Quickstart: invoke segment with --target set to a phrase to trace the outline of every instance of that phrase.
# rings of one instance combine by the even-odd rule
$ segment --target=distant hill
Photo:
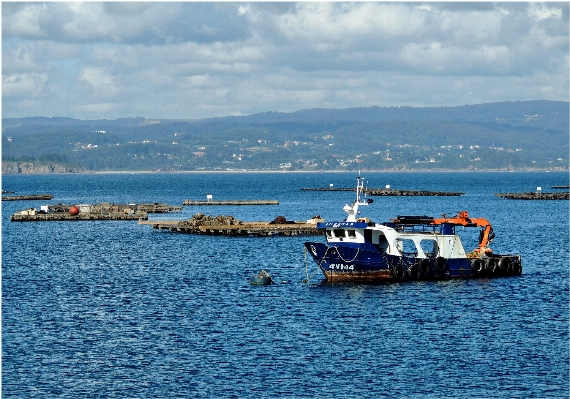
[[[392,121],[406,122],[413,121],[436,122],[469,122],[490,123],[513,126],[538,127],[549,130],[568,131],[569,102],[542,101],[505,102],[449,107],[377,107],[338,109],[314,109],[302,110],[291,113],[268,112],[245,116],[218,118],[212,120],[229,123],[258,124],[292,122],[314,122],[318,121],[341,122],[353,122]]]
[[[122,118],[114,120],[82,120],[65,117],[28,117],[24,118],[8,118],[2,119],[2,130],[9,129],[14,132],[23,132],[27,129],[32,129],[36,127],[45,129],[57,127],[64,128],[103,128],[132,127],[139,126],[145,122],[145,117],[129,118]]]
[[[245,116],[190,120],[146,119],[142,117],[111,120],[80,120],[69,118],[49,118],[39,117],[3,119],[2,148],[3,161],[46,161],[69,162],[95,170],[212,170],[229,169],[300,170],[336,170],[357,169],[392,170],[491,170],[568,169],[569,137],[569,102],[523,101],[449,107],[380,107],[302,110],[290,113],[268,112]]]

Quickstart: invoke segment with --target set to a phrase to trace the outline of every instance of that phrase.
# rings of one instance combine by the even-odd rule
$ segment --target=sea
[[[371,197],[375,202],[361,209],[361,215],[380,223],[400,215],[452,216],[465,209],[471,216],[488,218],[497,234],[491,246],[495,253],[522,254],[523,275],[513,277],[370,284],[354,283],[328,283],[302,249],[305,241],[324,241],[324,237],[236,237],[188,235],[156,230],[133,221],[9,222],[12,212],[48,204],[153,203],[181,205],[185,199],[204,200],[279,200],[279,205],[255,206],[187,206],[179,213],[149,214],[149,220],[187,220],[197,213],[231,216],[243,221],[270,221],[281,215],[290,221],[304,221],[318,215],[327,221],[344,220],[343,206],[355,200],[355,192],[300,190],[321,187],[355,187],[358,172],[265,173],[236,171],[215,173],[136,173],[2,176],[2,189],[21,194],[51,193],[52,201],[2,201],[2,398],[569,398],[569,201],[507,200],[494,194],[512,192],[557,192],[552,186],[569,184],[568,172],[502,172],[360,173],[368,188],[462,192],[462,196]],[[263,269],[271,274],[276,285],[252,286],[249,279]]]

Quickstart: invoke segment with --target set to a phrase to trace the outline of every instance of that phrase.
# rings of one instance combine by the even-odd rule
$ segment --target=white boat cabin
[[[381,224],[371,223],[368,218],[357,218],[359,211],[359,206],[367,206],[372,200],[361,201],[361,194],[363,190],[363,181],[359,175],[357,180],[356,195],[356,201],[350,205],[346,205],[342,208],[348,215],[345,222],[334,222],[318,223],[317,227],[326,229],[326,238],[329,245],[341,244],[341,246],[358,248],[364,250],[376,250],[387,255],[423,258],[430,258],[443,257],[447,259],[452,258],[466,258],[466,254],[460,239],[455,233],[455,228],[452,224],[430,225],[398,225],[391,223]]]
[[[442,234],[435,231],[441,226],[429,227],[423,231],[399,231],[392,227],[381,224],[370,225],[365,222],[337,222],[319,223],[321,228],[326,228],[326,240],[330,246],[339,245],[371,250],[374,248],[381,253],[397,256],[404,256],[420,258],[434,258],[440,256],[446,258],[466,258],[466,253],[458,236],[454,234]]]

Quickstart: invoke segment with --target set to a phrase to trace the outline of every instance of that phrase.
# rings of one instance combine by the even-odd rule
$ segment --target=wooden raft
[[[507,199],[530,200],[570,200],[570,192],[545,193],[528,192],[526,193],[506,193],[494,194],[496,196]]]
[[[12,222],[28,222],[51,221],[92,221],[111,220],[115,221],[119,220],[121,221],[144,220],[148,219],[148,214],[145,212],[137,212],[129,214],[122,212],[115,212],[102,214],[92,213],[82,213],[73,216],[68,213],[63,212],[43,213],[39,213],[24,215],[26,214],[14,214],[9,217]]]
[[[353,191],[357,190],[355,188],[339,187],[319,187],[315,188],[302,188],[299,190],[304,191]]]
[[[460,196],[464,194],[463,192],[446,192],[436,191],[414,190],[400,190],[392,189],[370,188],[365,188],[362,192],[367,195],[376,196]],[[301,188],[302,191],[355,191],[355,188],[336,188]]]
[[[216,201],[204,201],[184,200],[183,205],[243,205],[279,205],[278,200],[238,200]]]
[[[152,229],[162,230],[177,233],[223,236],[311,236],[325,234],[322,230],[316,228],[316,224],[298,222],[282,224],[275,224],[268,222],[242,222],[236,225],[214,225],[192,226],[184,225],[177,221],[139,221],[139,224],[146,225],[152,225]]]
[[[30,200],[51,200],[55,197],[54,196],[50,194],[38,194],[34,195],[14,195],[2,196],[2,201],[11,201]]]
[[[365,189],[364,192],[366,195],[375,196],[461,196],[465,193],[461,192],[447,192],[435,191],[413,190],[406,190],[384,189]]]

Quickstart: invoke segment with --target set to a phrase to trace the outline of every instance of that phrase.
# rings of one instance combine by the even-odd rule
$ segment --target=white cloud
[[[32,115],[112,118],[130,116],[196,118],[270,111],[293,111],[304,108],[325,107],[339,108],[378,105],[453,105],[496,101],[537,99],[568,100],[568,3],[384,3],[372,2],[246,3],[54,2],[42,3],[2,3],[3,49],[3,116],[25,116]]]
[[[116,96],[118,94],[119,90],[115,82],[115,78],[102,68],[97,68],[89,67],[84,69],[81,75],[80,80],[87,82],[92,89],[92,95],[96,98],[107,98]]]
[[[293,12],[280,15],[277,22],[279,28],[284,36],[293,41],[301,40],[319,44],[325,43],[350,44],[361,38],[376,34],[378,39],[382,38],[386,39],[397,36],[410,36],[421,30],[425,19],[425,11],[420,8],[415,9],[403,4],[393,3],[358,3],[344,4],[318,2],[314,3],[300,3]]]
[[[532,4],[529,10],[529,14],[530,14],[532,18],[539,21],[551,18],[555,18],[557,19],[561,18],[563,13],[561,8],[550,8],[541,3],[542,4]]]
[[[3,16],[2,25],[3,35],[9,33],[10,35],[19,36],[41,38],[45,38],[49,37],[48,32],[42,29],[42,20],[45,13],[48,9],[48,4],[34,3],[3,3]],[[4,18],[8,12],[9,13],[8,18]]]
[[[9,101],[10,97],[34,97],[42,94],[44,88],[48,80],[48,75],[44,73],[14,73],[16,74],[3,75],[2,80],[2,95],[4,101],[4,97]]]

